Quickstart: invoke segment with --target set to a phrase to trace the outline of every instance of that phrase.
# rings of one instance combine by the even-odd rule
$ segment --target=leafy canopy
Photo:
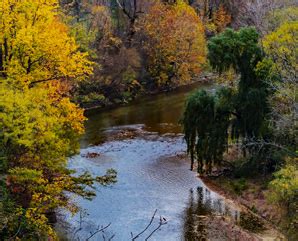
[[[67,169],[67,158],[78,151],[78,140],[84,129],[83,123],[85,119],[83,111],[70,101],[68,97],[69,85],[81,80],[92,73],[92,64],[88,59],[88,54],[79,52],[74,39],[69,34],[68,28],[60,20],[60,13],[57,0],[2,0],[0,7],[0,166],[1,178],[0,183],[2,196],[0,202],[0,236],[4,239],[21,239],[30,240],[57,239],[49,219],[57,208],[65,208],[72,212],[76,212],[78,208],[71,200],[70,195],[66,195],[66,191],[74,193],[89,199],[95,194],[89,189],[95,181],[104,184],[114,182],[116,177],[115,171],[109,170],[104,177],[93,177],[87,173],[74,176],[74,171]]]
[[[258,43],[258,34],[254,28],[243,28],[238,31],[227,29],[222,33],[210,39],[208,46],[208,56],[211,66],[220,73],[232,68],[241,75],[236,90],[228,87],[225,87],[217,91],[215,95],[208,94],[204,91],[198,91],[198,93],[188,99],[183,119],[184,131],[189,153],[190,153],[193,168],[194,159],[198,159],[198,172],[208,171],[210,174],[213,164],[220,164],[221,159],[224,152],[228,146],[229,137],[233,140],[241,140],[243,144],[252,139],[259,138],[266,138],[267,132],[267,125],[265,120],[270,108],[267,103],[267,97],[269,93],[267,84],[256,74],[255,69],[258,62],[262,60],[263,56],[261,49]]]
[[[79,80],[92,72],[91,63],[87,58],[87,54],[78,52],[78,47],[73,38],[69,37],[67,26],[62,23],[59,19],[58,0],[52,0],[46,1],[42,0],[2,0],[0,8],[0,76],[10,81],[17,82],[22,85],[27,85],[51,80],[72,79]]]
[[[156,3],[143,20],[142,31],[143,29],[146,39],[145,50],[148,56],[148,69],[151,76],[154,80],[155,85],[159,87],[170,85],[176,82],[187,82],[196,74],[200,73],[202,66],[205,62],[206,56],[206,51],[204,32],[204,28],[201,21],[192,7],[182,1],[177,1],[173,4]]]

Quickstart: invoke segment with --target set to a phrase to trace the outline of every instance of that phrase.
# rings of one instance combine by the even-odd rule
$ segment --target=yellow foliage
[[[48,166],[54,166],[60,162],[65,163],[65,157],[71,153],[75,152],[78,146],[77,141],[80,135],[83,131],[83,122],[85,119],[82,112],[77,106],[70,102],[68,98],[63,98],[59,95],[53,96],[53,87],[46,88],[37,88],[27,89],[22,91],[14,90],[2,84],[0,91],[0,104],[2,112],[0,113],[1,127],[5,129],[2,137],[5,144],[9,144],[15,146],[19,146],[26,151],[25,155],[20,155],[20,161],[30,162],[30,168],[34,167],[38,168],[42,165],[45,169]]]
[[[267,77],[271,85],[274,90],[274,94],[271,100],[272,110],[272,115],[274,116],[275,130],[280,136],[284,136],[287,141],[287,144],[291,143],[295,143],[296,137],[297,122],[295,118],[297,102],[297,87],[298,55],[298,21],[293,21],[289,22],[286,22],[281,25],[274,31],[264,37],[262,42],[267,58],[262,62],[258,64],[257,69],[260,73],[261,69],[266,69],[266,66],[270,66],[270,73]],[[277,80],[272,77],[278,76]]]
[[[293,22],[287,22],[283,24],[275,31],[265,36],[262,42],[265,51],[274,61],[277,67],[279,72],[284,76],[297,73],[297,69],[298,47],[297,49],[298,43],[298,20]]]
[[[1,54],[0,69],[2,77],[6,78],[23,86],[29,85],[34,83],[43,82],[50,80],[81,79],[87,75],[92,73],[92,63],[88,61],[86,53],[81,53],[77,51],[78,47],[73,38],[69,37],[67,27],[59,21],[58,0],[52,0],[46,1],[42,0],[2,0],[0,7],[0,44]]]
[[[1,149],[5,150],[8,161],[8,167],[7,186],[16,200],[21,206],[26,207],[25,212],[25,216],[29,225],[50,236],[55,237],[54,232],[48,224],[46,213],[59,207],[63,207],[68,209],[73,212],[76,211],[76,207],[70,203],[63,193],[66,190],[72,191],[75,186],[74,182],[69,175],[70,173],[66,166],[66,158],[77,151],[78,147],[78,139],[83,131],[83,122],[85,118],[82,110],[72,103],[66,98],[54,93],[56,87],[49,85],[48,88],[41,88],[37,87],[23,90],[18,90],[10,87],[5,83],[0,85],[0,130],[6,130],[1,133]]]
[[[0,6],[0,138],[1,170],[6,176],[6,187],[11,198],[14,202],[14,215],[17,224],[7,222],[5,233],[15,233],[19,227],[32,231],[38,236],[42,235],[54,239],[56,234],[48,222],[47,214],[59,207],[66,208],[72,212],[76,211],[77,207],[70,202],[69,198],[65,196],[64,191],[74,192],[80,195],[90,197],[91,193],[85,192],[83,186],[92,184],[92,178],[87,175],[82,178],[75,179],[71,175],[71,171],[67,169],[67,157],[77,152],[79,146],[78,141],[84,130],[83,122],[85,118],[81,109],[70,101],[66,94],[68,92],[70,83],[82,80],[92,73],[92,63],[88,59],[87,53],[80,53],[73,37],[69,37],[69,29],[60,21],[59,0],[2,0]],[[27,224],[23,226],[24,218]],[[17,232],[17,236],[22,234]]]

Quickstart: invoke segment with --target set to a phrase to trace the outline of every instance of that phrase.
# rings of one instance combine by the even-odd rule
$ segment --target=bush
[[[243,178],[241,178],[239,179],[232,182],[231,181],[231,185],[233,189],[238,195],[242,193],[243,191],[247,189],[247,187],[248,187],[245,179]]]

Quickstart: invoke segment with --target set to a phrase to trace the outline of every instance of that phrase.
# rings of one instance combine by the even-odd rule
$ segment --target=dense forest
[[[84,132],[84,109],[109,107],[123,105],[146,95],[170,91],[180,86],[202,81],[202,76],[212,73],[212,81],[220,87],[213,93],[203,90],[198,90],[188,98],[181,120],[192,168],[202,176],[220,178],[224,190],[224,182],[241,192],[249,180],[256,179],[263,183],[268,203],[282,212],[281,228],[290,240],[297,240],[297,209],[298,171],[296,137],[297,81],[298,7],[295,0],[135,0],[0,0],[0,204],[0,240],[59,240],[54,227],[57,209],[65,209],[74,214],[81,208],[71,199],[70,192],[91,200],[95,194],[92,190],[93,184],[110,185],[117,181],[117,170],[109,169],[104,176],[94,176],[87,172],[77,175],[67,166],[68,158],[78,152],[80,138]]]

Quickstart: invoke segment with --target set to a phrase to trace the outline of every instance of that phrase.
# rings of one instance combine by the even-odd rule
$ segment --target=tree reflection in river
[[[189,241],[204,240],[208,240],[208,233],[209,229],[208,224],[213,217],[224,217],[233,222],[238,224],[240,215],[238,211],[231,209],[227,204],[226,206],[221,198],[216,198],[212,197],[212,193],[207,189],[203,187],[199,187],[195,190],[191,189],[189,193],[189,197],[188,206],[184,212],[184,226],[183,228],[184,240]]]
[[[218,196],[215,197],[211,191],[204,187],[198,187],[196,190],[192,189],[189,192],[188,204],[183,216],[184,223],[183,228],[183,236],[185,241],[195,241],[210,240],[211,236],[213,240],[231,240],[231,238],[239,240],[236,237],[248,238],[248,240],[255,240],[240,230],[243,229],[252,232],[259,232],[263,230],[263,224],[260,219],[246,212],[241,212]]]
[[[204,218],[211,212],[210,208],[206,202],[206,206],[204,203],[203,187],[198,187],[195,194],[195,190],[191,189],[189,195],[189,202],[188,207],[187,209],[186,207],[184,221],[185,219],[184,228],[184,238],[186,241],[197,240],[204,240],[207,238],[206,235],[206,227],[203,221]]]

